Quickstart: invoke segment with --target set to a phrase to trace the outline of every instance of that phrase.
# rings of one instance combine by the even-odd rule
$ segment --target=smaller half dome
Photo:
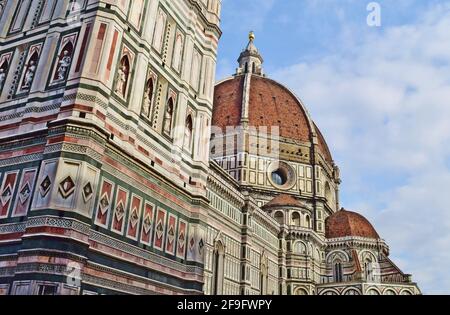
[[[280,207],[293,207],[300,208],[305,207],[305,204],[293,197],[293,196],[285,194],[280,194],[265,205],[264,205],[263,209],[275,208]]]
[[[343,209],[333,214],[327,218],[326,223],[326,238],[331,239],[335,238],[352,237],[359,237],[375,239],[380,239],[380,237],[370,222],[363,216],[357,213],[349,211]]]

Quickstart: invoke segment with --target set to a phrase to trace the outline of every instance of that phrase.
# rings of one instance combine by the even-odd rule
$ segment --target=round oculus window
[[[290,165],[284,162],[275,162],[271,164],[268,170],[268,175],[273,186],[280,189],[290,189],[295,183],[295,172]]]
[[[276,171],[272,172],[272,179],[273,183],[279,186],[282,186],[286,184],[288,180],[287,179],[287,175],[284,169],[277,169]]]

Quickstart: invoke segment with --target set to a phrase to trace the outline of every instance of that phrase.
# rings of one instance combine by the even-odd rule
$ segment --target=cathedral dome
[[[254,127],[269,126],[279,126],[280,130],[280,136],[286,138],[295,139],[304,142],[309,142],[311,131],[311,126],[308,118],[297,99],[284,87],[278,83],[270,79],[252,74],[251,78],[249,96],[248,125]],[[213,119],[216,126],[223,128],[224,131],[227,126],[236,126],[240,125],[241,120],[244,85],[244,76],[240,75],[228,80],[226,80],[218,84],[215,91],[215,105]]]
[[[288,88],[264,75],[262,65],[262,58],[254,44],[254,34],[251,32],[249,45],[241,54],[238,61],[240,66],[235,75],[218,83],[215,88],[213,115],[213,126],[226,132],[228,127],[236,127],[244,125],[255,128],[267,127],[269,134],[272,126],[279,127],[280,137],[298,143],[317,144],[320,152],[326,161],[333,165],[333,159],[327,144],[319,129],[312,120],[303,104]]]
[[[326,238],[331,239],[335,238],[350,237],[359,237],[375,239],[380,239],[378,234],[370,222],[364,217],[360,214],[342,209],[334,214],[327,218],[326,223]]]

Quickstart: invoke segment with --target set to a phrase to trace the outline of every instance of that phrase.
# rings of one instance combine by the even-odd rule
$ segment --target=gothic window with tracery
[[[280,224],[284,224],[284,216],[283,212],[279,211],[275,213],[275,220]]]
[[[343,282],[343,271],[342,264],[340,262],[336,262],[334,265],[334,282],[339,283]]]

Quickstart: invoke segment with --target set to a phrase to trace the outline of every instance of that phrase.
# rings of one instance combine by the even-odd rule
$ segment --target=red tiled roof
[[[285,194],[280,194],[269,202],[262,208],[283,207],[304,207],[305,205],[300,201],[293,197],[293,196]]]
[[[239,126],[241,117],[241,111],[243,94],[244,76],[240,76],[231,80],[227,80],[216,86],[215,91],[213,112],[212,125],[221,128],[224,133],[227,126]]]
[[[304,142],[310,142],[312,132],[311,128],[315,128],[319,139],[319,149],[330,164],[333,160],[325,140],[316,125],[311,126],[306,112],[299,100],[287,88],[273,80],[257,75],[252,75],[250,85],[249,110],[249,126],[258,128],[261,127],[268,127],[270,133],[270,127],[274,126],[278,126],[280,131],[280,136],[286,138]],[[212,125],[216,127],[221,128],[224,133],[228,126],[235,127],[240,125],[245,75],[239,75],[221,82],[215,88]]]
[[[325,158],[326,161],[330,163],[334,162],[333,161],[333,159],[331,153],[327,144],[321,132],[318,127],[314,124],[317,134],[319,142],[318,144],[321,152]]]
[[[327,218],[326,223],[326,236],[328,239],[346,237],[350,236],[376,239],[380,239],[378,234],[370,222],[364,217],[358,213],[352,212],[343,209],[339,211]]]

